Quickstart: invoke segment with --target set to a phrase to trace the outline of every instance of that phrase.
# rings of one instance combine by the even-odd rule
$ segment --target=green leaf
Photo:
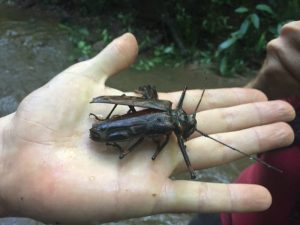
[[[266,12],[272,15],[275,13],[273,11],[268,5],[264,4],[258,4],[257,6],[256,4],[256,9],[261,11]]]
[[[226,56],[224,57],[223,57],[220,63],[220,67],[219,68],[221,75],[226,75],[228,71],[228,67],[227,58]]]
[[[82,48],[87,45],[86,44],[84,41],[79,41],[77,44],[78,48]]]
[[[253,25],[256,29],[258,29],[260,25],[260,19],[256,13],[254,13],[250,15],[250,19]]]
[[[236,13],[242,13],[240,14],[245,13],[249,11],[248,8],[244,7],[240,7],[236,9],[235,10]]]
[[[148,61],[149,68],[152,67],[154,67],[154,62],[152,61]]]
[[[79,33],[85,36],[91,35],[90,34],[90,33],[87,28],[80,28],[79,31]]]
[[[256,51],[259,52],[260,52],[265,49],[266,45],[266,36],[265,32],[261,34],[259,39],[256,45]]]
[[[163,51],[164,51],[165,54],[170,54],[174,53],[174,47],[172,46],[168,46],[166,47],[165,47]]]
[[[222,50],[229,48],[229,47],[235,43],[237,39],[235,38],[229,38],[223,42],[219,45],[219,49]]]
[[[249,20],[247,19],[245,19],[241,25],[239,31],[242,37],[243,36],[244,36],[248,30],[249,26]]]
[[[243,35],[240,30],[238,30],[236,31],[232,33],[231,32],[231,37],[236,39],[237,40],[241,38],[242,38]]]

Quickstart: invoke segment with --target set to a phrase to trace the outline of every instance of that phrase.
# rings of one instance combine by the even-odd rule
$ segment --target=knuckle
[[[264,101],[268,99],[265,93],[260,90],[254,89],[250,91],[253,93],[251,93],[253,97],[254,100],[259,100]]]
[[[224,123],[226,130],[232,130],[233,128],[233,123],[237,115],[237,112],[231,109],[225,109],[220,112],[222,119],[224,122]]]
[[[72,65],[65,70],[65,72],[67,72],[76,73],[79,69],[80,71],[85,69],[86,68],[87,68],[90,63],[90,60],[86,60],[84,61],[78,62]]]
[[[265,61],[264,67],[265,73],[272,75],[272,77],[274,77],[273,75],[275,75],[280,71],[283,69],[282,66],[283,63],[285,58],[286,49],[285,49],[281,40],[281,39],[278,38],[271,41],[267,44],[267,57]]]
[[[274,39],[269,42],[268,43],[266,47],[268,53],[270,53],[282,51],[283,46],[279,38],[275,38],[277,39]]]
[[[281,36],[285,36],[298,31],[300,30],[300,21],[292,21],[294,22],[290,22],[284,25],[281,29],[280,34]]]

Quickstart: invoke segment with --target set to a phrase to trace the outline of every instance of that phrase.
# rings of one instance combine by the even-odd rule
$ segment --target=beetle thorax
[[[197,121],[196,120],[193,116],[194,115],[189,115],[184,111],[181,109],[177,110],[173,110],[172,112],[172,115],[174,119],[174,123],[176,124],[176,128],[175,132],[178,134],[182,135],[184,139],[187,139],[195,130]]]

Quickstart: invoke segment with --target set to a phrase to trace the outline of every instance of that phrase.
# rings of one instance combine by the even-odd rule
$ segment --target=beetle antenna
[[[238,152],[243,155],[248,157],[251,160],[253,160],[266,166],[269,168],[281,173],[283,173],[283,171],[271,165],[257,157],[251,155],[246,153],[231,146],[230,146],[223,142],[216,139],[201,131],[197,129],[194,129],[203,136],[215,141],[231,149]]]
[[[178,109],[182,108],[183,104],[183,101],[186,93],[187,87],[186,85],[182,92],[180,99],[177,105],[177,109]]]
[[[197,105],[193,114],[193,118],[197,117],[196,116],[196,113],[201,102],[204,95],[205,89],[203,89],[202,93]]]

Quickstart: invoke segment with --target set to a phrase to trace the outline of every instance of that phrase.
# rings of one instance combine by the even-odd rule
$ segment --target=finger
[[[225,132],[239,130],[255,126],[282,121],[288,122],[295,118],[295,111],[291,105],[284,101],[276,100],[278,101],[260,102],[252,103],[240,105],[232,107],[224,108],[220,108],[199,112],[196,117],[197,121],[197,128],[204,132],[208,134]],[[207,118],[213,118],[213,125],[211,119]]]
[[[99,79],[100,75],[107,77],[112,75],[126,68],[133,63],[135,59],[138,52],[138,47],[137,42],[134,36],[130,33],[126,33],[113,41],[104,49],[100,53],[90,60],[89,70],[89,76],[94,79]]]
[[[267,189],[261,186],[246,184],[225,184],[209,183],[186,181],[174,181],[167,183],[160,196],[160,200],[155,209],[155,213],[170,212],[238,212],[261,211],[269,208],[271,201],[271,196]]]
[[[290,48],[293,48],[298,51],[300,50],[299,42],[300,34],[300,21],[293,21],[284,25],[281,29],[279,38],[283,39]]]
[[[277,71],[284,70],[288,70],[284,72],[291,73],[291,75],[296,75],[297,69],[299,69],[299,66],[296,60],[291,60],[291,58],[296,56],[300,53],[298,53],[298,49],[295,49],[295,47],[291,45],[291,40],[286,40],[284,37],[280,36],[280,37],[269,42],[267,46],[268,56],[267,60],[268,64],[271,69],[280,69]],[[294,79],[296,77],[288,77],[289,79],[293,78]],[[275,62],[279,63],[277,64],[279,65],[275,65]],[[273,76],[277,76],[275,73]],[[284,32],[287,33],[289,32]]]
[[[252,154],[264,152],[269,150],[287,146],[293,142],[294,136],[293,131],[289,125],[282,122],[255,127],[238,131],[218,134],[210,136],[218,140],[247,154]],[[190,157],[191,163],[194,169],[201,169],[227,163],[245,156],[242,153],[238,152],[204,136],[194,138],[186,143],[189,157]],[[185,171],[187,169],[183,159],[178,154],[178,163],[175,172]]]
[[[299,96],[299,79],[296,77],[298,76],[297,69],[299,69],[298,63],[294,60],[289,60],[292,58],[298,57],[298,50],[294,49],[288,44],[285,39],[281,37],[276,39],[269,42],[267,46],[267,50],[268,54],[263,67],[261,71],[262,76],[256,78],[257,83],[256,88],[263,90],[270,98],[275,99],[281,98],[285,96]]]
[[[253,89],[239,88],[226,88],[222,89],[206,89],[198,111],[209,109],[219,108],[232,106],[242,104],[260,101],[266,101],[267,99],[265,95],[261,92],[257,90]],[[193,113],[197,105],[202,93],[202,90],[188,90],[184,99],[184,104],[183,106],[187,113]],[[168,100],[173,102],[173,106],[176,106],[181,95],[182,91],[167,93],[163,93],[159,94],[159,98]]]
[[[87,99],[90,99],[93,94],[94,89],[101,90],[101,87],[104,87],[104,83],[108,76],[112,75],[125,68],[129,66],[134,60],[137,54],[138,48],[136,40],[134,36],[129,33],[127,33],[111,42],[108,46],[92,59],[82,62],[75,64],[68,68],[60,74],[52,79],[49,83],[51,86],[46,86],[48,90],[52,90],[55,92],[68,93],[67,97],[68,96],[74,96],[75,101],[79,98],[86,102]],[[84,79],[89,78],[91,79]]]

